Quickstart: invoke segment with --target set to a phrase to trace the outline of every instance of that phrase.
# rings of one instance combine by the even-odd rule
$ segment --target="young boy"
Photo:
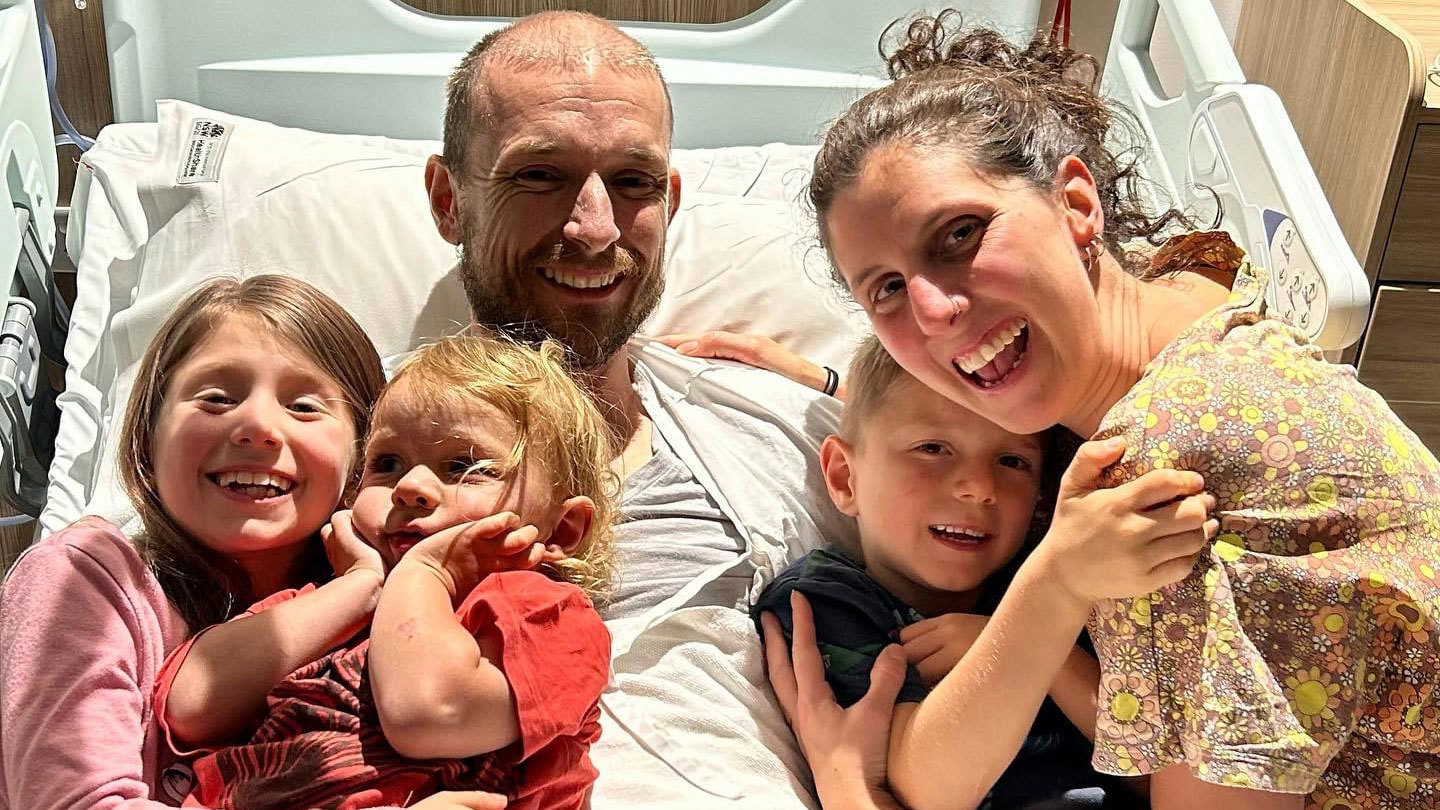
[[[910,663],[897,702],[890,741],[890,787],[911,810],[927,810],[930,796],[943,795],[946,807],[1125,807],[1135,802],[1125,787],[1089,768],[1099,675],[1097,662],[1085,649],[1075,648],[1051,679],[1048,697],[989,689],[982,679],[947,683],[943,702],[926,706],[985,627],[1020,563],[1045,532],[1050,518],[1037,504],[1054,504],[1064,458],[1059,446],[1074,442],[1058,429],[1039,435],[1014,435],[960,407],[912,378],[871,337],[859,350],[848,375],[848,397],[840,434],[828,437],[822,448],[822,468],[829,493],[837,508],[858,520],[863,564],[837,551],[814,551],[779,575],[753,608],[755,617],[773,611],[790,640],[792,592],[803,594],[811,604],[826,677],[840,706],[849,706],[865,695],[876,658],[891,643],[900,642]],[[957,690],[965,714],[1033,720],[1022,739],[1008,744],[1003,729],[990,736],[983,726],[958,745],[945,721],[955,715]],[[953,770],[916,775],[898,762],[914,745],[954,747]],[[1156,504],[1187,495],[1189,491],[1170,491],[1150,498]],[[1152,530],[1172,534],[1175,525]],[[1118,537],[1121,516],[1113,518]]]

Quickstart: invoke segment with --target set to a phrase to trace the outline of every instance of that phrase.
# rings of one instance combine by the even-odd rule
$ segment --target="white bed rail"
[[[1265,86],[1247,83],[1211,4],[1189,0],[1122,0],[1102,82],[1106,92],[1135,110],[1149,144],[1145,169],[1156,187],[1155,208],[1175,207],[1196,213],[1201,220],[1213,215],[1216,196],[1222,205],[1222,225],[1250,255],[1272,272],[1267,301],[1272,311],[1304,329],[1319,346],[1333,352],[1354,343],[1363,331],[1369,308],[1369,283],[1344,237],[1278,96]],[[1180,96],[1165,97],[1148,51],[1161,10],[1176,40],[1186,75]]]
[[[41,360],[42,353],[61,363],[66,313],[49,283],[49,268],[57,247],[55,218],[59,181],[52,125],[33,0],[0,0],[0,179],[0,300],[0,408],[0,500],[19,512],[36,516],[44,502],[46,475],[58,415],[54,408],[54,393]]]

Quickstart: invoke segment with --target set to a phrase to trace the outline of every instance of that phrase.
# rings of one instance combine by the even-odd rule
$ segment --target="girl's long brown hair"
[[[310,284],[284,275],[259,275],[244,279],[216,278],[202,285],[181,301],[151,342],[139,365],[121,431],[118,460],[120,476],[145,528],[135,545],[192,631],[227,619],[255,599],[249,578],[234,561],[216,553],[190,538],[166,510],[159,497],[155,476],[154,447],[155,423],[163,408],[168,382],[177,366],[228,318],[245,317],[278,341],[292,345],[331,377],[344,394],[358,443],[366,434],[371,408],[385,380],[378,353],[361,328],[345,310]],[[322,579],[329,574],[326,558],[317,536],[301,558],[300,570],[310,580]]]

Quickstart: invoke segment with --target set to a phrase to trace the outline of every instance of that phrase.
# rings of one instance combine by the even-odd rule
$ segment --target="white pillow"
[[[174,101],[159,102],[156,123],[108,127],[86,155],[72,214],[70,246],[78,268],[78,292],[67,349],[67,386],[42,531],[54,531],[85,510],[123,520],[128,504],[115,483],[114,440],[137,362],[160,324],[184,295],[209,276],[284,272],[301,277],[333,296],[365,328],[383,357],[407,351],[422,341],[454,332],[470,318],[455,270],[456,249],[438,236],[430,216],[422,182],[425,157],[439,150],[439,142],[325,134],[273,125]],[[823,254],[808,247],[806,220],[789,201],[802,186],[815,147],[773,146],[680,152],[674,158],[686,190],[667,245],[667,290],[645,331],[654,334],[724,328],[772,334],[794,351],[840,368],[865,325],[823,282]],[[716,195],[716,188],[752,197]]]

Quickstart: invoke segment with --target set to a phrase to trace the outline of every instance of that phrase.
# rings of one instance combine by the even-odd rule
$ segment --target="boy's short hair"
[[[614,435],[590,396],[569,376],[565,348],[552,339],[531,347],[476,326],[464,333],[420,347],[402,363],[376,403],[377,414],[386,397],[403,383],[408,395],[422,401],[441,403],[462,398],[484,401],[515,421],[518,438],[508,457],[497,461],[506,468],[515,469],[524,458],[539,464],[561,498],[586,496],[594,503],[594,516],[587,533],[570,557],[553,565],[554,578],[574,583],[596,600],[604,597],[610,584],[613,562],[612,537],[619,483],[608,465],[615,455]]]
[[[841,420],[840,436],[853,445],[860,444],[864,427],[903,380],[918,381],[898,364],[872,333],[864,338],[852,358],[846,383],[846,398]],[[1026,552],[1038,541],[1048,527],[1058,495],[1060,479],[1082,440],[1062,425],[1055,425],[1039,434],[1042,452],[1041,496],[1032,525],[1032,536],[1027,543]]]
[[[883,346],[878,338],[871,334],[864,338],[853,356],[847,373],[845,401],[841,419],[840,436],[852,444],[859,443],[862,428],[878,408],[882,406],[901,380],[913,379],[893,358]]]

